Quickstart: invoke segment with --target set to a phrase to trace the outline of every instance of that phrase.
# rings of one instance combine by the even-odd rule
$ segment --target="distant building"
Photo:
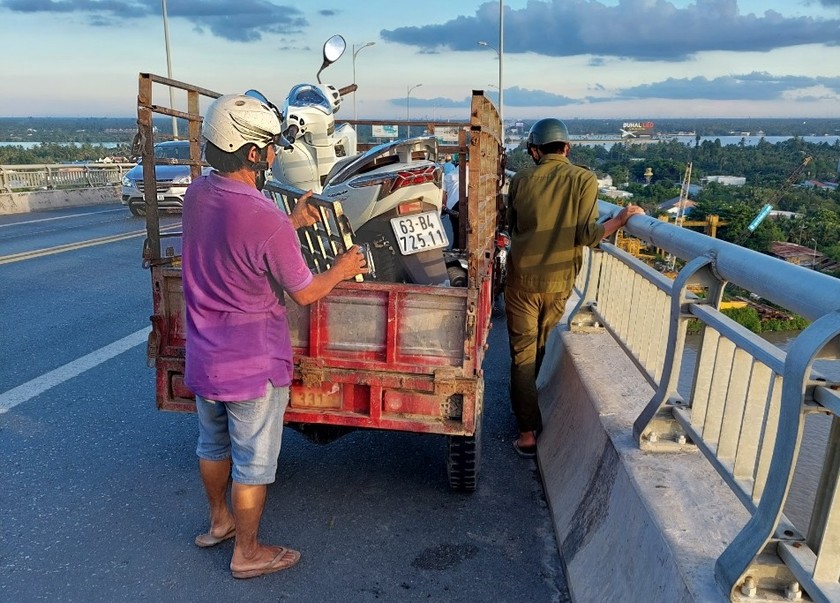
[[[772,210],[768,215],[769,218],[777,218],[775,219],[783,218],[788,219],[801,217],[803,215],[798,213],[789,211],[777,210]]]
[[[773,242],[770,246],[770,253],[774,256],[794,264],[825,272],[834,272],[840,269],[840,264],[815,249],[789,242]]]
[[[688,197],[681,205],[679,196],[672,198],[661,203],[658,207],[660,211],[665,212],[671,215],[676,215],[682,210],[682,215],[688,215],[691,211],[692,208],[696,206],[696,202],[690,198],[695,197],[702,191],[702,186],[695,184],[689,184],[688,191]]]
[[[839,184],[835,182],[824,182],[816,180],[804,180],[799,186],[802,188],[818,189],[831,190],[829,191],[837,190]]]
[[[597,178],[598,188],[608,188],[613,186],[613,180],[611,175],[607,174],[605,176]]]
[[[690,214],[692,209],[696,206],[696,202],[690,199],[680,202],[680,198],[678,197],[662,203],[658,207],[659,210],[671,215],[677,216],[680,212],[684,217]]]
[[[633,194],[627,191],[621,190],[614,186],[612,176],[608,174],[597,179],[599,190],[599,194],[604,197],[615,199],[629,199],[633,197]]]
[[[622,190],[618,189],[614,186],[607,187],[599,187],[599,192],[602,196],[614,199],[629,199],[633,197],[633,194],[627,191]]]
[[[742,186],[747,182],[745,177],[718,175],[713,175],[701,178],[701,182],[713,182],[728,186]]]

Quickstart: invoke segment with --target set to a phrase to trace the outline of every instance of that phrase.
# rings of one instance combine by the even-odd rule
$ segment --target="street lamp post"
[[[817,257],[817,243],[816,239],[812,238],[811,241],[814,245],[813,248],[813,252],[812,269],[816,271]]]
[[[162,0],[162,13],[164,30],[165,46],[167,69],[167,75],[169,79],[172,79],[172,74],[168,25],[168,20],[166,0]],[[173,138],[177,140],[178,136],[177,118],[173,114],[172,119]],[[169,86],[170,108],[174,110],[174,94],[173,87]]]
[[[355,68],[356,55],[363,49],[367,47],[371,46],[375,44],[375,42],[368,42],[361,46],[357,49],[354,43],[352,50],[353,50],[352,55],[353,82],[354,86],[356,83],[356,66]],[[357,121],[356,100],[356,94],[354,91],[353,96],[353,118],[354,122]]]
[[[413,90],[418,87],[422,86],[422,83],[407,87],[406,102],[406,121],[410,121],[410,95]]]
[[[502,123],[502,129],[504,132],[503,107],[503,86],[502,82],[503,64],[502,51],[491,45],[486,41],[478,41],[479,45],[484,46],[493,50],[497,53],[499,63],[498,86],[497,86],[499,93],[498,108],[500,120]],[[501,39],[501,27],[500,25],[500,41]]]

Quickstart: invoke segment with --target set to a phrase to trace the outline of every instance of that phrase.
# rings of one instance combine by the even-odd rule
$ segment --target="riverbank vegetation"
[[[769,318],[762,317],[758,310],[749,306],[741,308],[730,308],[722,310],[723,314],[752,332],[758,334],[770,332],[800,331],[809,325],[809,321],[800,316],[792,315],[785,317],[780,316]],[[688,334],[698,334],[702,329],[701,320],[693,319],[689,322],[687,330]]]

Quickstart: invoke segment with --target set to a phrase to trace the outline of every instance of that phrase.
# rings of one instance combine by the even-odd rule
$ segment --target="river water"
[[[722,136],[701,136],[700,143],[711,141],[720,140],[721,145],[726,146],[743,144],[747,146],[756,146],[762,139],[770,144],[774,144],[795,138],[791,136],[753,136],[726,135]],[[663,138],[652,141],[643,139],[629,139],[625,142],[629,144],[638,143],[668,142],[674,140],[693,147],[696,142],[695,136],[685,135],[677,135],[671,136],[663,135]],[[807,136],[799,137],[805,142],[817,144],[825,143],[831,145],[837,144],[840,140],[840,136],[834,135],[826,135],[824,136]],[[572,141],[573,145],[604,146],[607,150],[616,142],[594,139],[580,139],[576,138]]]
[[[99,146],[107,148],[114,148],[127,143],[107,142],[79,143],[74,142],[57,142],[45,144],[56,144],[62,146],[82,146],[82,144],[89,144],[92,146]],[[0,147],[20,146],[25,149],[31,149],[45,143],[33,141],[0,141]]]
[[[806,419],[802,444],[793,481],[784,511],[786,516],[802,534],[806,535],[814,503],[814,494],[817,488],[822,467],[822,460],[825,456],[831,422],[831,417],[823,414],[809,414]],[[683,396],[687,396],[687,390],[693,377],[694,366],[700,342],[700,335],[687,336],[684,360],[681,375],[680,391]],[[777,332],[762,333],[761,337],[783,350],[787,349],[801,331]],[[828,377],[836,379],[837,375],[830,374],[834,368],[823,361],[818,361],[815,367]]]

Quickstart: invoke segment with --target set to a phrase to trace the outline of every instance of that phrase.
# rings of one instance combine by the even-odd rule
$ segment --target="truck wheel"
[[[468,274],[466,270],[458,264],[459,265],[447,265],[447,272],[451,287],[466,287],[468,282]]]
[[[471,492],[475,490],[477,485],[480,461],[481,422],[480,415],[474,436],[448,436],[448,459],[447,470],[449,485],[452,490]]]

